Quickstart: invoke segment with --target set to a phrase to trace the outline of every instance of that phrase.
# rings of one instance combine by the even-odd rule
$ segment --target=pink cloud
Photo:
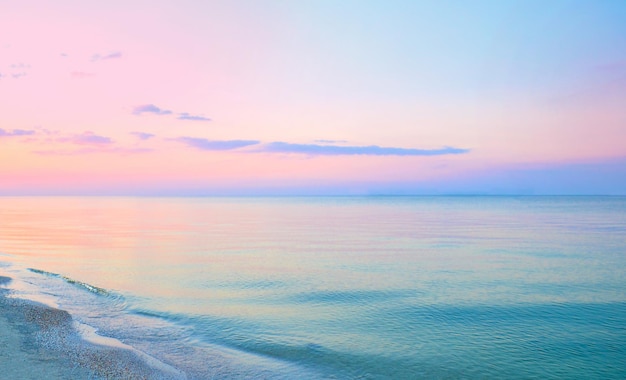
[[[94,134],[93,132],[88,131],[78,135],[74,135],[70,137],[63,137],[56,140],[59,142],[66,142],[79,145],[84,145],[101,146],[113,144],[114,141],[111,138]]]
[[[153,151],[153,149],[145,148],[132,148],[114,147],[110,148],[89,148],[70,150],[72,149],[66,150],[61,149],[41,150],[34,151],[32,152],[39,155],[58,156],[64,156],[83,155],[103,153],[108,154],[123,154],[121,155],[135,154],[148,153]]]
[[[0,129],[0,137],[6,137],[25,136],[29,136],[33,135],[37,132],[33,130],[14,129],[9,131],[10,130],[5,130],[1,128]]]
[[[203,116],[197,115],[192,115],[188,113],[180,113],[177,119],[182,120],[201,121],[209,121],[212,119]]]
[[[132,113],[135,115],[140,115],[144,113],[149,113],[159,115],[167,115],[172,114],[172,111],[168,110],[162,109],[153,104],[143,104],[145,105],[141,105],[134,107]]]
[[[142,132],[131,132],[131,136],[132,135],[140,139],[141,140],[148,140],[154,137],[155,137],[155,135],[150,133]]]
[[[114,59],[118,59],[122,57],[122,53],[118,51],[114,52],[112,52],[108,54],[104,55],[96,54],[92,56],[91,61],[93,62],[107,60]]]

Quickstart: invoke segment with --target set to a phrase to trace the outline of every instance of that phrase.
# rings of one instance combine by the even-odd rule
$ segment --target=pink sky
[[[0,194],[62,193],[115,194],[313,193],[440,192],[626,193],[626,84],[626,7],[618,2],[478,2],[470,6],[455,2],[413,2],[143,1],[80,2],[72,1],[3,0],[0,13]],[[547,177],[555,180],[549,187],[543,185]]]

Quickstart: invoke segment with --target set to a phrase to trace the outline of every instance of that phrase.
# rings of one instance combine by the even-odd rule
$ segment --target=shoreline
[[[52,378],[130,379],[187,379],[186,375],[180,371],[112,338],[98,336],[90,326],[77,324],[68,312],[30,300],[10,297],[10,277],[0,276],[0,372],[9,378],[31,379]]]

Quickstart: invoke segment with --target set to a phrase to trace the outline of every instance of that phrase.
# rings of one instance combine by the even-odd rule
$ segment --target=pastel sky
[[[626,194],[626,1],[545,1],[247,0],[210,1],[118,0],[0,0],[0,194],[144,194],[148,195],[281,194]]]

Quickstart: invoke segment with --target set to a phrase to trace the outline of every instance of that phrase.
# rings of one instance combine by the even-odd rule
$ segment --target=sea
[[[10,285],[11,297],[29,299],[66,310],[81,328],[118,342],[179,371],[188,379],[626,379],[626,197],[584,196],[347,196],[329,197],[0,197],[0,271],[13,279]]]

